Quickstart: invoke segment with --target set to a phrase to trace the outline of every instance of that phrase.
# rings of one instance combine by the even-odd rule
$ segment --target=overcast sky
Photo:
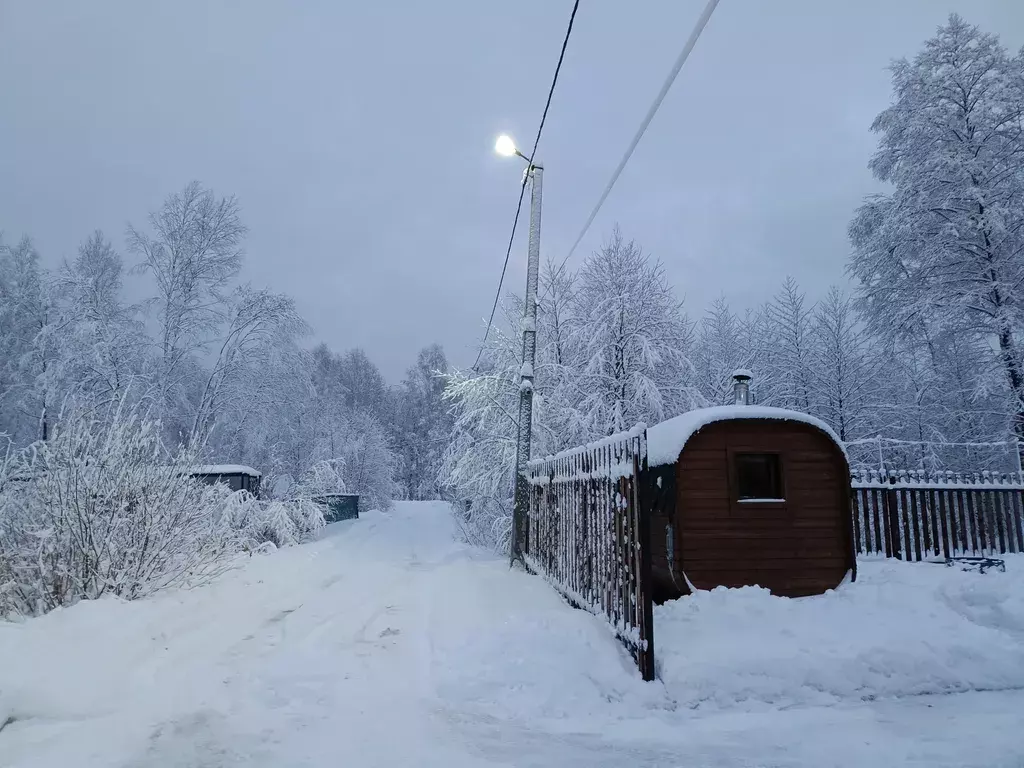
[[[491,153],[494,136],[504,130],[530,146],[572,4],[570,0],[387,2],[44,2],[0,0],[0,227],[8,241],[30,233],[50,266],[69,256],[93,229],[102,228],[123,252],[123,231],[192,179],[239,199],[249,230],[243,279],[293,295],[320,339],[338,350],[362,345],[391,381],[398,381],[420,347],[438,340],[456,365],[469,365],[494,293],[516,200],[521,165]],[[739,309],[765,300],[790,273],[814,296],[842,278],[848,250],[845,229],[855,205],[875,187],[866,166],[875,144],[868,126],[891,97],[886,66],[893,57],[912,56],[952,10],[1000,36],[1011,48],[1024,44],[1024,4],[1018,0],[772,0],[723,0],[573,262],[599,246],[615,223],[662,261],[693,318],[722,293]],[[583,0],[538,155],[546,167],[541,256],[563,258],[689,34],[705,0]],[[511,289],[522,290],[526,246],[524,226],[510,265]]]

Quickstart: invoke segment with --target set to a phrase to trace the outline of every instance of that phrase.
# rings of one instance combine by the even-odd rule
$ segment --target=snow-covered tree
[[[780,290],[765,307],[765,329],[767,333],[767,346],[770,350],[764,366],[752,365],[758,373],[763,373],[764,379],[770,382],[773,393],[772,405],[808,412],[811,405],[812,350],[811,329],[813,307],[807,306],[806,297],[792,277],[787,277]]]
[[[385,427],[368,411],[356,411],[349,417],[349,433],[340,451],[341,473],[347,492],[358,494],[363,509],[387,510],[400,491],[395,480],[398,458],[388,445]]]
[[[224,290],[228,281],[235,277],[241,267],[242,255],[241,241],[246,231],[241,221],[238,204],[232,196],[218,199],[198,182],[192,182],[180,192],[171,195],[159,210],[149,216],[152,235],[130,226],[126,235],[129,249],[140,257],[139,269],[153,276],[157,290],[156,306],[159,325],[158,354],[159,358],[158,377],[163,418],[169,420],[172,434],[189,435],[194,423],[187,415],[191,409],[186,402],[188,373],[195,368],[189,364],[194,356],[204,351],[224,320],[227,301]],[[193,380],[192,397],[197,396],[202,385]]]
[[[722,405],[732,402],[733,392],[732,374],[737,369],[750,367],[753,363],[751,352],[744,343],[741,321],[730,309],[725,297],[718,297],[708,310],[699,326],[694,363],[698,389],[704,403],[715,405]]]
[[[1001,371],[1011,395],[1010,420],[1017,435],[1024,438],[1024,376],[1020,338],[1024,312],[1024,55],[1009,56],[994,35],[986,34],[953,15],[912,61],[900,60],[892,64],[893,104],[879,115],[871,128],[881,135],[880,147],[869,165],[877,178],[892,185],[890,193],[872,197],[859,209],[849,228],[855,252],[849,268],[860,284],[860,293],[872,330],[880,335],[919,333],[924,326],[940,334],[953,333],[985,340],[995,351],[991,360]]]
[[[876,397],[878,381],[867,339],[859,327],[850,298],[843,296],[837,287],[833,287],[816,308],[810,331],[813,342],[814,366],[813,391],[811,397],[811,410],[834,428],[841,441],[863,437],[869,428],[877,405]]]
[[[119,397],[130,387],[138,394],[144,394],[147,382],[147,347],[149,343],[139,317],[140,307],[125,304],[122,297],[123,262],[103,233],[97,230],[80,246],[77,258],[72,262],[64,264],[59,277],[64,312],[72,323],[64,339],[65,375],[89,398],[100,401]]]
[[[60,347],[67,329],[66,319],[61,316],[54,284],[39,262],[39,255],[30,239],[25,237],[15,247],[5,247],[0,241],[0,432],[6,432],[20,445],[36,439],[48,439],[56,412],[60,410],[61,384],[64,367]]]
[[[564,265],[557,266],[549,260],[541,271],[539,283],[540,296],[537,320],[537,345],[534,386],[534,423],[535,444],[540,452],[546,455],[586,442],[590,435],[589,425],[585,424],[578,406],[582,398],[576,377],[582,362],[578,335],[573,333],[576,278]]]
[[[593,438],[632,428],[636,423],[655,423],[693,407],[699,399],[691,384],[694,375],[688,355],[692,334],[678,299],[666,281],[662,264],[646,255],[635,241],[626,242],[617,227],[606,244],[586,260],[577,276],[572,306],[573,319],[570,337],[578,358],[574,379],[576,390],[575,401],[584,431]]]
[[[406,497],[412,499],[428,499],[439,498],[438,475],[446,441],[451,431],[451,419],[444,401],[445,377],[448,372],[447,360],[441,345],[433,344],[421,350],[414,366],[410,367],[401,388],[396,416],[396,446],[401,458],[400,475]]]
[[[392,417],[386,381],[377,366],[370,360],[365,351],[359,348],[354,348],[341,355],[337,362],[336,370],[344,404],[349,410],[369,412],[381,421]]]
[[[518,427],[521,337],[506,332],[503,328],[516,328],[521,314],[521,299],[510,297],[501,302],[500,318],[505,322],[489,332],[477,369],[467,371],[453,371],[446,376],[445,400],[454,418],[439,470],[439,481],[445,497],[452,501],[464,535],[470,542],[507,552],[511,527],[514,473]],[[534,437],[543,433],[542,419],[537,418],[541,398],[534,398]]]
[[[260,349],[271,347],[287,347],[293,345],[297,337],[308,332],[308,327],[296,310],[294,300],[290,297],[265,290],[255,290],[248,285],[237,288],[228,301],[226,329],[206,376],[193,419],[190,439],[201,442],[208,437],[214,426],[217,415],[229,406],[246,399],[253,384],[252,380],[263,376],[264,372],[253,367],[253,361]]]

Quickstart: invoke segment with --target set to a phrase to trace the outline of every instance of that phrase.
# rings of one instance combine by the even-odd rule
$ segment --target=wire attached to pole
[[[478,366],[491,329],[508,265],[511,251],[515,236],[528,176],[527,172],[523,177],[511,233],[496,293],[485,331],[472,370],[476,370]],[[570,17],[540,122],[531,153],[527,161],[532,168],[543,130],[573,27],[574,20],[579,6],[579,0],[575,0]]]

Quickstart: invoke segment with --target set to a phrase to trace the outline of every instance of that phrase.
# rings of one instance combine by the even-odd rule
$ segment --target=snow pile
[[[9,719],[26,727],[68,721],[95,728],[96,718],[127,713],[152,721],[185,706],[209,687],[221,684],[220,659],[235,645],[302,601],[295,585],[316,580],[323,568],[316,545],[285,549],[271,557],[243,557],[234,562],[239,566],[209,585],[193,590],[169,590],[141,600],[127,601],[112,596],[84,601],[29,620],[0,623],[0,724]],[[0,743],[10,734],[0,733]]]
[[[935,564],[868,561],[861,563],[857,582],[824,595],[797,599],[776,597],[759,587],[702,591],[655,608],[655,648],[660,677],[681,707],[755,708],[834,703],[839,701],[978,690],[997,690],[1024,687],[1024,558],[1009,556],[1006,573],[969,573]]]
[[[451,708],[499,718],[529,721],[544,720],[554,729],[587,729],[586,721],[598,716],[615,720],[637,718],[672,706],[662,685],[643,683],[632,660],[599,617],[569,607],[543,579],[517,571],[509,572],[507,562],[489,558],[485,561],[468,560],[436,575],[441,592],[453,598],[435,603],[431,620],[432,676],[435,694]],[[487,597],[502,591],[500,602]]]
[[[833,430],[823,421],[805,413],[767,406],[732,405],[695,409],[647,428],[648,463],[651,467],[675,463],[688,440],[705,426],[714,422],[747,419],[767,419],[799,422],[815,427],[831,437],[841,451],[844,446]]]

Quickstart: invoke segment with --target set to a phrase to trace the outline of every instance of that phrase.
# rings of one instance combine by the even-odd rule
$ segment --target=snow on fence
[[[988,442],[948,442],[907,440],[876,436],[868,438],[845,441],[844,445],[851,467],[856,470],[872,469],[885,472],[912,467],[929,472],[948,471],[978,471],[1011,472],[1020,471],[1020,445],[1016,439]]]
[[[919,560],[936,557],[978,556],[1024,552],[1024,476],[1020,473],[969,473],[859,470],[852,474],[855,543],[859,554],[876,554],[908,560]]]
[[[604,617],[633,656],[645,680],[654,680],[653,612],[649,552],[649,517],[641,502],[640,476],[646,465],[646,432],[642,425],[633,430],[530,463],[527,472],[531,488],[527,538],[523,557],[528,568],[543,576],[575,606]]]

